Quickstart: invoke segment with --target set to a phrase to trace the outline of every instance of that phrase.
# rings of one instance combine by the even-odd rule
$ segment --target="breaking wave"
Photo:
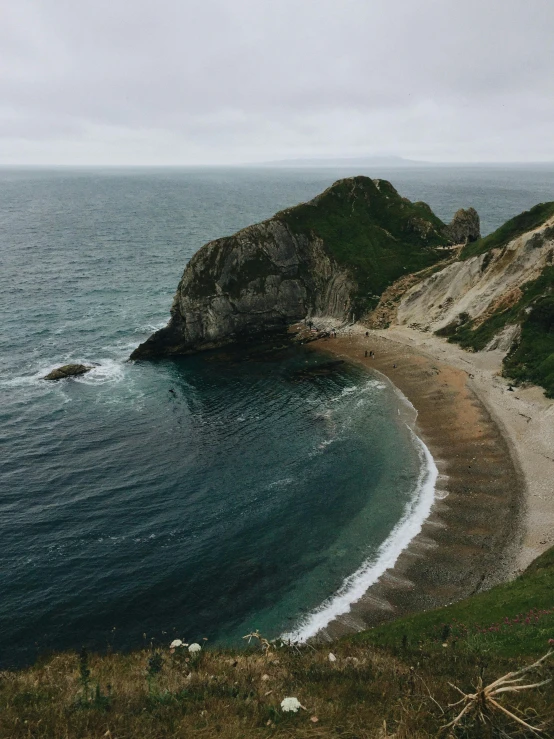
[[[424,522],[429,516],[435,497],[435,487],[438,475],[438,470],[432,456],[424,442],[410,429],[420,460],[420,472],[410,500],[406,506],[403,516],[380,547],[375,555],[367,559],[355,572],[345,579],[338,591],[303,619],[293,631],[282,634],[281,638],[295,642],[304,642],[326,627],[333,620],[339,616],[349,612],[352,604],[360,599],[369,587],[375,583],[386,571],[394,566],[401,553],[420,532]]]

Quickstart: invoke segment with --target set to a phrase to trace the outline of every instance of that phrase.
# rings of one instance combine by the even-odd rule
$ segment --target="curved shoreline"
[[[299,621],[293,630],[280,635],[283,640],[303,643],[313,638],[324,629],[335,619],[349,613],[353,603],[357,602],[372,585],[388,570],[394,567],[400,555],[420,532],[434,505],[436,484],[439,473],[434,460],[428,448],[416,432],[417,411],[411,402],[383,373],[374,370],[398,398],[402,406],[409,410],[410,417],[402,421],[410,431],[420,460],[420,470],[410,498],[407,502],[402,516],[379,547],[375,555],[363,561],[355,571],[345,578],[340,588]]]
[[[411,498],[408,502],[402,516],[385,540],[380,546],[375,556],[364,561],[352,574],[345,578],[340,588],[317,608],[312,611],[291,631],[280,635],[283,640],[303,643],[314,637],[334,620],[349,613],[353,603],[357,602],[372,585],[388,570],[393,567],[401,554],[420,532],[431,511],[435,497],[435,486],[438,475],[438,470],[429,449],[410,426],[421,462],[420,472]]]
[[[507,440],[486,406],[470,386],[468,373],[405,344],[373,331],[366,338],[364,326],[354,326],[339,333],[336,338],[316,341],[308,345],[314,350],[332,354],[383,374],[417,410],[416,434],[430,450],[439,471],[435,498],[430,513],[417,533],[391,566],[351,605],[349,611],[337,616],[318,632],[317,639],[333,639],[344,634],[362,630],[407,613],[429,609],[453,602],[508,578],[515,569],[523,531],[525,481]],[[365,358],[365,349],[375,351],[375,358]]]

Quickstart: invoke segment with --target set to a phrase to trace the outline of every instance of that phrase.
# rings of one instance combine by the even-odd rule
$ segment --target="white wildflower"
[[[185,646],[181,639],[176,639],[172,641],[170,645],[170,648],[174,649],[178,647]]]
[[[200,652],[202,648],[201,647],[198,643],[193,643],[189,645],[188,649],[191,654],[196,654]]]
[[[333,653],[329,653],[328,658],[329,661],[333,663],[336,662],[337,658],[336,657]]]
[[[285,697],[281,703],[281,707],[283,712],[297,712],[301,708],[306,710],[304,706],[300,703],[296,697]]]

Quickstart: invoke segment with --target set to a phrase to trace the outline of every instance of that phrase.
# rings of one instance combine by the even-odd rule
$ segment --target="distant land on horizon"
[[[509,166],[552,166],[554,162],[489,162],[485,161],[479,162],[459,162],[415,160],[393,155],[383,155],[381,156],[341,157],[319,158],[303,158],[276,160],[261,162],[256,166],[269,167],[332,167],[365,166],[406,167],[443,167],[452,166],[467,167],[496,166],[500,167]]]
[[[407,166],[433,164],[435,163],[422,162],[393,155],[383,155],[380,156],[340,157],[318,158],[301,158],[277,160],[273,160],[261,163],[261,166],[302,166],[325,167],[347,166],[354,165]]]
[[[260,161],[247,161],[231,163],[207,163],[199,164],[171,163],[137,163],[133,164],[103,163],[36,163],[38,164],[0,162],[0,171],[27,170],[64,170],[71,169],[94,170],[172,169],[257,168],[332,168],[365,167],[414,168],[420,167],[433,168],[458,167],[462,168],[497,167],[554,167],[554,161],[517,161],[509,162],[487,161],[471,162],[415,160],[391,155],[377,156],[310,158],[303,158]]]

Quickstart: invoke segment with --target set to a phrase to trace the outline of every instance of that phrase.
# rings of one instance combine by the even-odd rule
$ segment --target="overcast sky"
[[[389,154],[434,161],[554,161],[554,0],[3,0],[0,12],[0,164],[227,164],[293,158],[369,156]]]

